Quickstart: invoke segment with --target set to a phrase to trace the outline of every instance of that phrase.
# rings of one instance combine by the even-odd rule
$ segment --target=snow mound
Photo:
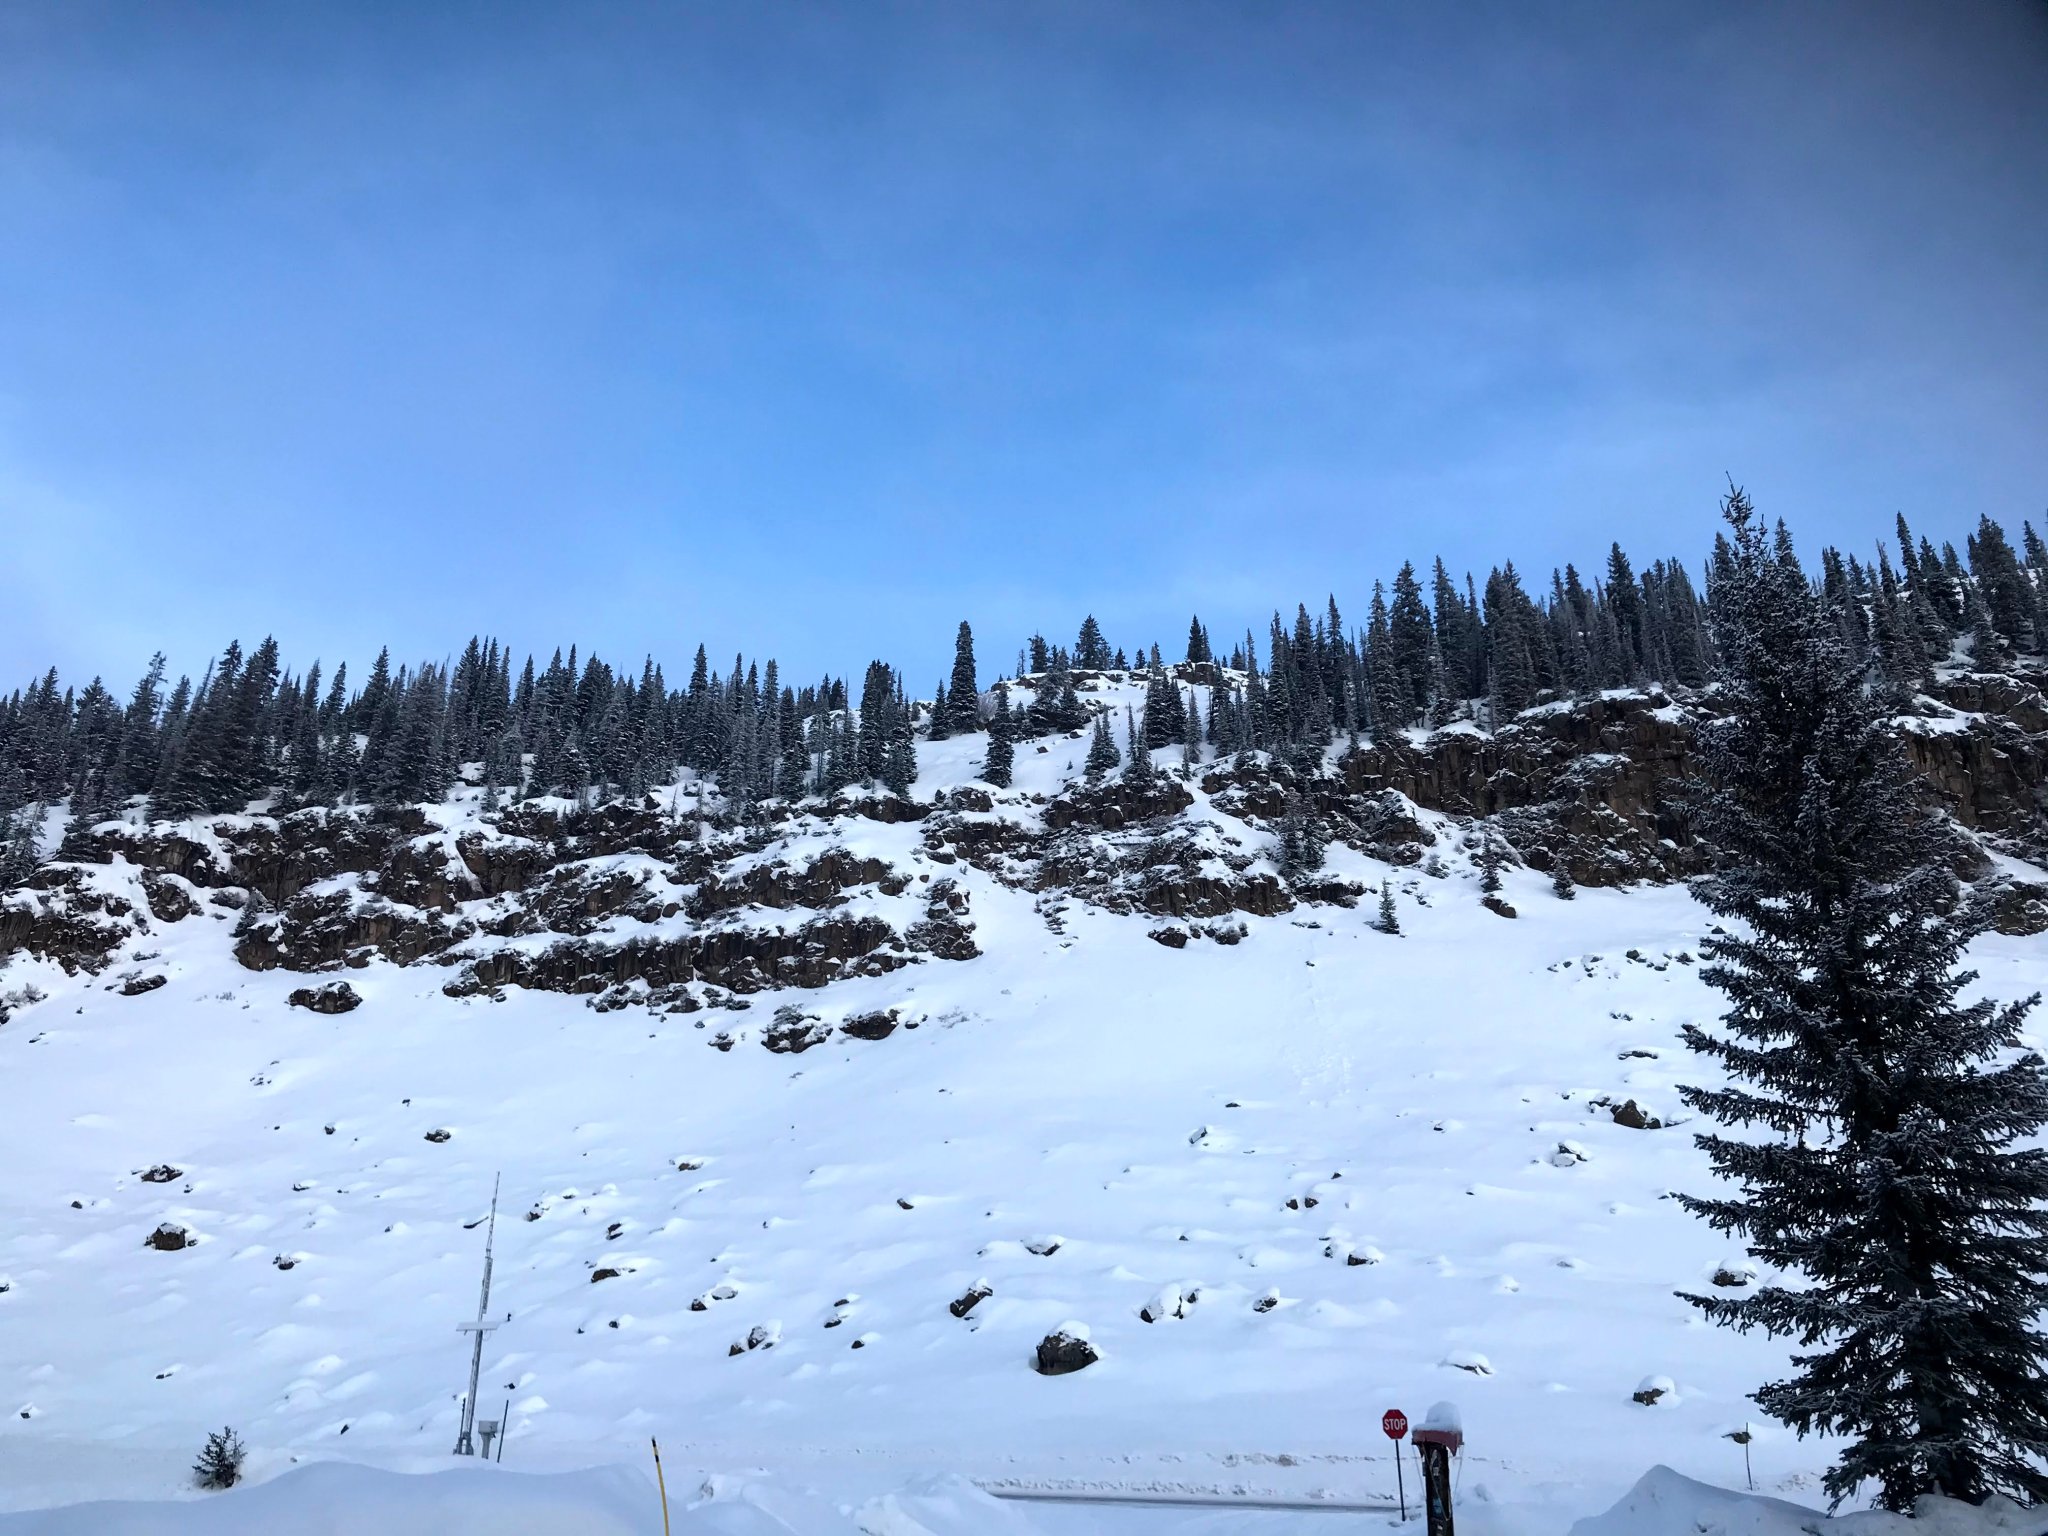
[[[304,1536],[650,1536],[660,1530],[660,1503],[650,1480],[630,1467],[608,1467],[568,1473],[532,1474],[473,1467],[411,1475],[351,1463],[323,1462],[298,1467],[267,1482],[184,1501],[95,1502],[0,1516],[0,1536],[270,1536],[285,1530]],[[684,1522],[681,1532],[757,1529],[767,1535],[790,1527],[693,1525]]]
[[[636,1469],[612,1466],[567,1473],[519,1473],[478,1466],[411,1475],[341,1461],[301,1466],[261,1484],[182,1501],[94,1502],[0,1517],[0,1536],[271,1536],[287,1530],[297,1536],[654,1536],[663,1529],[659,1496],[651,1480]],[[850,1512],[808,1493],[770,1482],[712,1478],[688,1504],[669,1496],[673,1536],[1030,1536],[1038,1529],[1013,1506],[1002,1504],[959,1476],[925,1478]]]
[[[1765,1496],[1735,1492],[1690,1479],[1662,1465],[1652,1468],[1608,1512],[1575,1522],[1568,1536],[1993,1536],[2039,1528],[2040,1518],[2006,1499],[1993,1498],[1980,1507],[1932,1496],[1921,1500],[1912,1517],[1877,1511],[1861,1511],[1832,1519],[1810,1508]]]

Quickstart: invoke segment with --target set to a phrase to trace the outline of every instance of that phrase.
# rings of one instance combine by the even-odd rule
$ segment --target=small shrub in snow
[[[229,1489],[240,1481],[246,1450],[231,1426],[209,1435],[193,1469],[198,1486],[209,1489]]]

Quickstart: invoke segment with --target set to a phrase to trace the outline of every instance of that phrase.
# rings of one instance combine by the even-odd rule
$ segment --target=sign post
[[[1405,1488],[1399,1442],[1408,1432],[1408,1421],[1405,1413],[1398,1409],[1389,1409],[1383,1415],[1381,1422],[1383,1432],[1397,1444],[1394,1453],[1397,1475],[1397,1491],[1400,1503],[1400,1518],[1404,1523],[1406,1518],[1405,1501]]]

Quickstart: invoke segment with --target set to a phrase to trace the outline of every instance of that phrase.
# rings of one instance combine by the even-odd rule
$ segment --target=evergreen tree
[[[1380,890],[1377,921],[1375,925],[1380,932],[1389,935],[1399,935],[1401,931],[1390,880],[1383,878]]]
[[[1152,779],[1154,767],[1146,739],[1138,730],[1133,711],[1126,707],[1127,746],[1124,771],[1125,779],[1135,783],[1143,783]]]
[[[1503,888],[1501,869],[1504,860],[1498,844],[1490,829],[1481,832],[1481,841],[1476,860],[1480,873],[1480,888],[1484,895],[1497,895]]]
[[[985,781],[998,787],[1009,787],[1013,772],[1014,750],[1013,744],[1014,726],[1010,709],[1009,691],[1006,683],[999,682],[994,689],[994,712],[988,726],[988,745],[981,775]]]
[[[1089,749],[1084,762],[1084,774],[1091,783],[1098,781],[1122,760],[1109,729],[1107,713],[1096,716]]]
[[[1576,888],[1563,855],[1559,853],[1555,858],[1551,874],[1552,890],[1559,899],[1567,901],[1575,899]]]
[[[1768,1284],[1745,1296],[1687,1297],[1717,1323],[1796,1339],[1795,1373],[1756,1392],[1758,1404],[1797,1431],[1842,1435],[1852,1443],[1824,1480],[1836,1501],[1873,1479],[1881,1506],[1902,1511],[1928,1491],[1976,1502],[1997,1491],[2034,1499],[2048,1493],[2048,1344],[2034,1326],[2048,1296],[2048,1153],[2016,1147],[2048,1125],[2048,1073],[2038,1055],[2016,1049],[2026,1003],[1958,1002],[1975,976],[1958,968],[1963,946],[1987,925],[1984,912],[1959,900],[1938,820],[1915,792],[1880,698],[1865,689],[1836,627],[1807,588],[1781,531],[1775,551],[1737,489],[1723,507],[1732,531],[1733,568],[1715,594],[1725,714],[1699,735],[1695,817],[1723,863],[1697,886],[1701,901],[1730,924],[1710,941],[1703,977],[1730,1000],[1718,1033],[1687,1024],[1687,1045],[1728,1072],[1731,1086],[1680,1090],[1689,1107],[1747,1135],[1697,1138],[1732,1193],[1682,1202],[1772,1266],[1801,1276],[1797,1286]]]
[[[979,729],[979,689],[971,629],[967,621],[961,621],[956,638],[956,654],[946,696],[948,735],[972,734]]]
[[[1073,657],[1073,665],[1084,670],[1108,670],[1114,659],[1099,625],[1092,614],[1085,617],[1080,629]]]

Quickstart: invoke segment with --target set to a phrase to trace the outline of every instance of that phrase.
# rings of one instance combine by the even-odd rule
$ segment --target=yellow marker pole
[[[664,1536],[669,1536],[670,1531],[669,1514],[665,1490],[665,1484],[659,1452],[658,1440],[650,1437],[657,1477],[657,1482],[662,1505]]]

